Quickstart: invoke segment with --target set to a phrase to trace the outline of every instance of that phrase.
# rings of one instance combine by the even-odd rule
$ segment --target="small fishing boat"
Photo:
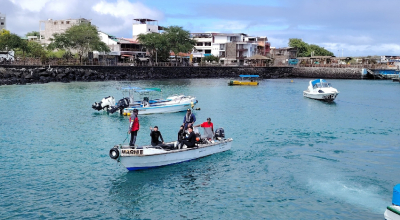
[[[259,85],[259,82],[254,78],[258,78],[260,76],[258,75],[239,75],[240,78],[241,76],[241,81],[234,80],[230,80],[228,83],[229,86],[240,85],[246,85],[255,86]]]
[[[340,92],[338,90],[332,87],[330,83],[327,83],[327,81],[323,79],[317,79],[315,80],[311,80],[307,89],[308,90],[303,91],[303,96],[308,98],[320,100],[327,101],[329,102],[334,100]]]
[[[110,158],[119,162],[130,171],[152,168],[174,164],[192,160],[229,150],[231,147],[232,138],[226,139],[222,127],[216,130],[215,138],[211,139],[205,138],[199,138],[196,142],[196,146],[192,148],[187,148],[184,146],[180,148],[176,141],[165,143],[162,147],[158,146],[152,146],[150,145],[132,148],[126,145],[117,145],[110,149],[109,154]]]
[[[119,89],[121,89],[123,93],[128,93],[128,97],[124,97],[116,103],[114,97],[110,96],[103,98],[99,103],[95,102],[92,106],[92,108],[99,111],[102,110],[106,111],[112,114],[118,111],[124,115],[130,115],[134,109],[139,109],[138,113],[141,115],[149,114],[162,113],[166,113],[184,111],[189,108],[193,108],[198,101],[197,101],[195,97],[182,95],[176,95],[170,96],[165,99],[149,99],[150,93],[157,92],[161,92],[161,89],[157,88],[150,88],[128,87],[124,87]],[[136,93],[143,97],[143,99],[139,101],[134,101],[134,93]]]
[[[400,220],[400,184],[397,184],[394,188],[393,190],[392,205],[387,207],[386,211],[384,213],[384,218],[387,220]]]

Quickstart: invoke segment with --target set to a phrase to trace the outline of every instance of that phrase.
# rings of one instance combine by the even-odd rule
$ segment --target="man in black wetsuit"
[[[180,129],[178,132],[178,140],[179,144],[184,137],[186,133],[185,132],[183,124],[182,126],[181,124]]]
[[[158,126],[154,126],[154,129],[150,127],[151,133],[150,131],[151,140],[151,144],[152,146],[156,146],[164,144],[164,141],[160,131],[158,131]],[[161,140],[161,141],[159,140],[160,138]]]
[[[195,145],[196,137],[193,131],[193,129],[190,125],[190,127],[188,127],[189,136],[182,139],[181,144],[180,143],[181,147],[182,148],[184,144],[189,148],[193,148]]]

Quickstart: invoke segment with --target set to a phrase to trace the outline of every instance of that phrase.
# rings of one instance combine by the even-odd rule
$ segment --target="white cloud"
[[[53,0],[33,0],[35,1],[29,0],[10,0],[13,4],[17,5],[22,8],[22,9],[31,11],[38,12],[46,5],[46,3],[51,1]]]
[[[155,10],[150,9],[141,3],[140,2],[134,3],[132,3],[126,0],[118,0],[115,2],[108,2],[103,0],[98,3],[92,7],[92,11],[93,10],[100,14],[105,15],[111,15],[118,18],[131,18],[129,19],[138,18],[144,18],[157,19],[161,17],[161,13]]]

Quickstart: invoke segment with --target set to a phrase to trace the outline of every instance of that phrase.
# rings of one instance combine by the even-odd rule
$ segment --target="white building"
[[[134,19],[135,22],[133,23],[132,32],[132,36],[134,40],[136,40],[139,34],[155,33],[159,33],[160,30],[164,30],[163,29],[162,27],[158,25],[158,21],[156,20],[149,19],[145,18],[137,18],[139,19]]]
[[[79,19],[74,19],[54,20],[50,19],[42,21],[39,22],[40,27],[39,34],[40,32],[40,37],[39,37],[41,45],[42,44],[46,44],[46,45],[51,43],[51,39],[55,33],[63,33],[69,28],[76,24],[85,23],[91,24],[91,21],[87,19],[81,18]]]
[[[5,14],[1,14],[0,12],[0,31],[2,29],[6,29],[6,15]]]
[[[192,38],[197,41],[195,48],[195,52],[199,52],[206,56],[212,55],[220,58],[220,63],[229,65],[230,64],[243,64],[245,59],[254,55],[258,54],[266,56],[269,52],[269,44],[266,37],[250,37],[243,33],[192,33]]]

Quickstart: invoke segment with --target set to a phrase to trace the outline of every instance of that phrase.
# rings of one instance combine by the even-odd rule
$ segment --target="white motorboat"
[[[195,97],[182,95],[175,95],[168,97],[162,101],[155,101],[151,102],[146,96],[140,103],[135,103],[134,105],[130,105],[128,108],[124,108],[123,113],[125,115],[131,115],[134,109],[138,109],[138,114],[141,115],[160,113],[167,113],[184,111],[195,106],[198,102]]]
[[[126,145],[117,145],[110,149],[109,154],[111,158],[116,160],[126,167],[130,171],[152,168],[174,164],[192,160],[229,150],[231,147],[232,138],[225,139],[224,130],[221,128],[216,130],[216,134],[214,139],[201,138],[196,144],[195,148],[186,148],[186,146],[179,148],[176,142],[165,143],[162,148],[158,146],[154,147],[150,145],[146,146],[132,148]]]
[[[336,98],[339,93],[339,91],[331,86],[332,85],[325,80],[323,79],[317,79],[315,80],[311,80],[307,89],[308,90],[303,91],[303,96],[308,98],[326,101],[332,101]]]
[[[394,188],[393,190],[392,205],[387,207],[386,211],[384,213],[384,218],[387,220],[400,220],[400,184],[397,184]]]
[[[103,98],[99,103],[95,102],[92,106],[92,108],[99,111],[102,110],[106,111],[112,114],[117,111],[125,115],[130,115],[134,109],[139,109],[138,113],[141,115],[147,114],[162,113],[166,113],[184,111],[189,108],[193,108],[198,101],[197,101],[195,97],[182,95],[176,95],[170,96],[165,99],[154,99],[150,100],[148,96],[152,92],[161,92],[161,89],[157,88],[147,88],[143,89],[138,87],[125,87],[120,90],[129,93],[128,97],[124,97],[116,103],[114,97],[110,96]],[[143,96],[143,100],[137,101],[134,100],[134,93],[137,93]]]

